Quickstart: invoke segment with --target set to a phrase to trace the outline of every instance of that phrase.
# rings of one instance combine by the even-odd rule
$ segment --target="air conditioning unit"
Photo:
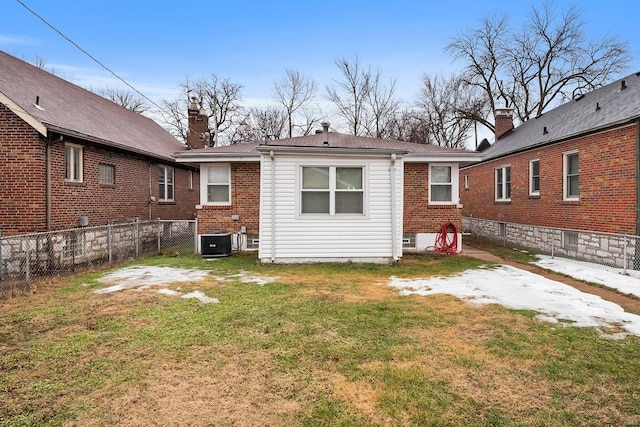
[[[215,232],[207,234],[201,234],[201,253],[203,258],[216,257],[222,257],[231,255],[232,251],[231,233],[223,232]]]

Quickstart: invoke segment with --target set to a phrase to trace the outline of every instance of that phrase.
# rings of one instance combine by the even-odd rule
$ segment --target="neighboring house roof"
[[[170,161],[175,161],[171,154],[187,148],[151,119],[120,106],[100,96],[5,53],[0,50],[0,102],[6,105],[45,136],[47,130]]]
[[[413,160],[418,161],[432,159],[442,161],[461,162],[465,163],[478,161],[483,154],[465,150],[460,150],[430,145],[358,136],[329,132],[327,138],[323,132],[305,136],[261,142],[244,143],[227,146],[185,151],[175,154],[179,161],[186,162],[226,161],[235,160],[258,161],[261,152],[272,150],[277,151],[289,151],[320,152],[327,153],[332,151],[339,152],[351,151],[361,153],[381,153],[392,152],[404,155],[407,161]],[[328,145],[323,143],[328,138]]]
[[[491,146],[483,151],[484,155],[483,161],[489,160],[541,146],[562,141],[570,138],[630,122],[640,118],[640,73],[636,73],[616,81],[601,88],[577,97],[573,100],[549,111],[536,118],[527,121],[501,137]]]

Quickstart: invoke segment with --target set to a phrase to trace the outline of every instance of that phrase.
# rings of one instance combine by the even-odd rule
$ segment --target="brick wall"
[[[256,161],[246,163],[231,163],[231,198],[232,204],[228,206],[209,206],[205,205],[197,211],[198,221],[198,233],[203,234],[215,231],[238,232],[240,226],[246,226],[246,234],[259,234],[260,180],[260,164]],[[233,214],[239,216],[238,222],[232,219]]]
[[[455,206],[443,206],[429,205],[429,165],[425,163],[405,163],[404,168],[404,222],[403,231],[405,234],[422,233],[436,233],[445,222],[452,221],[460,230],[461,224],[462,210]]]
[[[45,144],[36,131],[2,104],[0,104],[0,227],[4,235],[16,234],[44,230],[46,226],[45,193]]]
[[[636,230],[636,149],[636,126],[634,124],[573,139],[569,141],[484,163],[461,170],[460,175],[460,193],[464,216],[523,224],[624,234],[635,234]],[[579,166],[579,201],[563,201],[563,153],[578,150]],[[494,194],[494,169],[503,166],[511,166],[511,202],[496,202]],[[529,196],[529,161],[540,159],[540,196]],[[469,189],[464,189],[464,175],[468,175]]]
[[[195,206],[199,201],[199,174],[173,164],[175,175],[174,202],[159,203],[159,174],[157,160],[99,147],[83,141],[65,139],[83,147],[83,181],[78,183],[65,181],[65,141],[59,141],[56,136],[50,146],[51,166],[51,229],[77,227],[80,216],[87,216],[91,225],[102,225],[111,220],[130,219],[193,219],[195,215]],[[6,235],[46,230],[46,142],[36,131],[0,104],[0,227]],[[99,184],[99,164],[115,166],[115,185]],[[155,197],[156,202],[150,202],[149,194]],[[192,174],[193,186],[188,188]]]

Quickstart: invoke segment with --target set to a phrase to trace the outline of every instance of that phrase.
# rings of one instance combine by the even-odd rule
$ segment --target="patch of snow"
[[[239,278],[241,283],[254,283],[262,286],[272,282],[276,280],[276,279],[272,277],[251,275],[249,272],[244,271],[240,271],[239,273],[233,275],[227,276],[230,278]]]
[[[96,290],[95,293],[100,294],[106,293],[110,293],[123,290],[128,288],[127,286],[118,284],[119,285],[114,285],[109,287]]]
[[[173,296],[177,296],[181,295],[180,288],[174,289],[167,288],[169,285],[181,282],[204,280],[203,279],[209,276],[207,271],[192,269],[185,269],[168,267],[148,266],[134,266],[121,269],[114,272],[101,278],[100,281],[104,283],[115,283],[111,286],[96,290],[95,293],[102,294],[131,289],[140,292],[147,290],[153,287],[162,287],[154,291],[164,295]],[[213,302],[219,302],[217,299],[208,297],[201,292],[197,291],[182,296],[184,297],[197,298],[206,303]]]
[[[452,295],[474,304],[500,304],[510,309],[531,310],[541,313],[537,316],[540,320],[565,323],[574,326],[604,328],[624,328],[628,333],[640,336],[640,316],[625,312],[619,305],[605,300],[598,296],[582,292],[572,287],[514,267],[503,265],[493,269],[468,270],[457,276],[415,279],[405,279],[394,277],[390,278],[390,285],[399,288],[401,295],[429,295],[441,293]]]
[[[634,295],[640,297],[640,279],[623,274],[623,269],[614,268],[592,263],[542,255],[536,255],[540,260],[533,263],[546,269],[570,276],[574,278],[602,285],[619,291],[626,294]]]
[[[195,298],[199,300],[203,303],[219,303],[219,299],[206,296],[203,292],[199,291],[194,291],[189,293],[182,295],[182,298]]]
[[[134,287],[145,286],[164,285],[177,282],[194,281],[202,280],[209,275],[207,271],[195,269],[186,269],[157,266],[133,266],[118,270],[101,278],[100,281],[104,283],[117,283],[126,286]]]
[[[181,295],[179,294],[181,293],[176,290],[175,290],[164,288],[160,289],[159,288],[156,292],[160,294],[172,296],[174,296]]]

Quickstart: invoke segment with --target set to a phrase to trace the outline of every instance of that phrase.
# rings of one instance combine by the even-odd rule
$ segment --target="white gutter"
[[[394,262],[400,261],[399,260],[396,247],[397,245],[397,234],[396,219],[397,215],[396,208],[396,172],[395,168],[396,158],[397,157],[394,152],[390,157],[390,175],[391,187],[390,191],[391,201],[391,214],[392,252],[392,257]]]
[[[275,198],[275,192],[276,188],[275,181],[275,154],[272,149],[269,153],[271,161],[271,262],[274,263],[276,259],[275,256],[276,245],[275,244],[275,228],[276,224],[275,215],[276,211]]]

